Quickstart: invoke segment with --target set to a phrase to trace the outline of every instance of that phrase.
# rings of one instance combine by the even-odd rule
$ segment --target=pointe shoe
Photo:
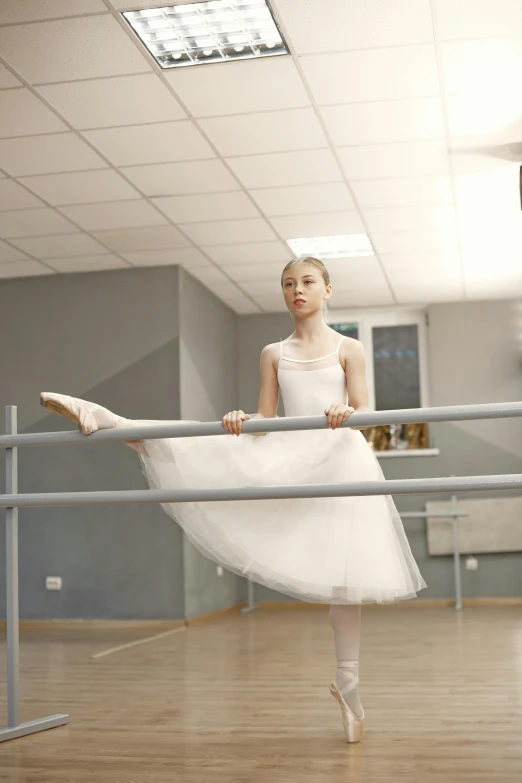
[[[93,414],[95,410],[102,408],[102,406],[92,402],[69,396],[55,393],[40,393],[40,404],[50,410],[71,420],[76,423],[83,434],[91,434],[97,431],[100,427]],[[103,428],[115,427],[119,421],[124,418],[111,413],[108,409],[104,409],[113,421],[112,425],[103,426]]]
[[[357,686],[358,682],[358,675],[354,675],[352,681],[344,688],[340,692],[335,682],[330,683],[330,692],[338,701],[340,705],[342,717],[346,738],[346,742],[350,743],[359,742],[362,738],[364,723],[364,710],[362,717],[355,715],[344,699],[342,694],[347,693]],[[358,666],[358,661],[345,661],[337,663],[341,667]]]

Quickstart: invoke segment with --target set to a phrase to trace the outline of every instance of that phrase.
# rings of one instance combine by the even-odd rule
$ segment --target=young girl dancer
[[[385,480],[377,458],[358,427],[340,427],[355,412],[369,411],[363,347],[358,340],[341,336],[324,322],[326,303],[332,293],[328,271],[320,260],[309,257],[289,262],[282,271],[281,284],[285,303],[295,323],[295,332],[285,340],[265,346],[260,355],[261,386],[257,414],[249,415],[240,410],[228,412],[222,419],[223,428],[236,437],[211,436],[125,441],[137,452],[151,488],[201,488],[328,483]],[[357,691],[362,603],[395,601],[412,598],[426,585],[415,562],[398,513],[390,495],[172,503],[160,505],[184,529],[189,539],[202,553],[236,573],[303,600],[330,604],[329,617],[334,634],[337,670],[329,691],[339,702],[347,742],[358,742],[363,735],[364,713]],[[126,419],[92,402],[54,393],[41,393],[42,405],[75,421],[85,435],[106,427],[139,426],[160,421]],[[286,416],[326,415],[326,429],[248,434],[242,432],[243,420],[276,417],[280,389]]]

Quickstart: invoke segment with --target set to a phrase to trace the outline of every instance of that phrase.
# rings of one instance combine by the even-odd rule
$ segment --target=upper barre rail
[[[219,435],[230,435],[220,422],[195,422],[180,420],[173,423],[104,429],[86,436],[79,431],[32,433],[0,436],[0,448],[5,448],[86,443],[97,443],[103,441],[132,441],[149,439]],[[522,401],[511,402],[390,410],[365,413],[354,413],[341,425],[345,427],[375,426],[402,423],[457,421],[515,417],[522,416]],[[307,416],[267,418],[243,421],[242,428],[244,433],[325,429],[329,425],[324,415]]]

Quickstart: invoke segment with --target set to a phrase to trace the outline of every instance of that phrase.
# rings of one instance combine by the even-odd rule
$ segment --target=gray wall
[[[39,406],[40,391],[55,391],[94,401],[130,418],[174,419],[180,416],[179,382],[178,271],[176,266],[2,280],[0,284],[0,404],[3,421],[5,404],[17,404],[19,432],[31,432],[74,429],[72,422]],[[21,509],[19,513],[20,575],[20,618],[180,618],[184,617],[183,550],[182,532],[156,504],[124,504],[107,506]],[[97,445],[19,449],[19,492],[109,489],[147,489],[136,452],[121,443]],[[5,617],[5,534],[0,535],[0,617]],[[46,575],[62,576],[64,588],[59,592],[45,591]],[[5,472],[1,469],[0,490],[5,493]]]
[[[180,269],[180,372],[181,418],[190,420],[213,421],[220,420],[227,411],[238,409],[238,316],[227,306],[185,270]],[[219,578],[216,564],[204,556],[184,537],[185,582],[185,617],[192,618],[234,605],[245,599],[246,583],[244,579],[226,570]]]
[[[522,400],[522,370],[520,346],[517,337],[522,301],[514,299],[435,304],[429,307],[429,349],[430,404],[434,406]],[[379,462],[387,479],[518,473],[521,469],[522,445],[522,418],[513,419],[430,424],[430,445],[440,448],[440,457],[383,459]],[[289,336],[294,324],[287,313],[240,317],[239,344],[240,372],[239,386],[241,407],[248,412],[257,410],[259,383],[259,354],[264,345]],[[522,552],[478,555],[479,567],[477,572],[462,570],[463,596],[522,596]],[[426,522],[419,520],[405,520],[404,525],[411,547],[428,587],[419,593],[419,599],[453,597],[453,569],[451,556],[431,556],[427,555]],[[397,495],[394,499],[399,512],[423,510],[426,500],[440,499],[443,495]],[[257,600],[289,600],[287,596],[256,585]],[[459,493],[459,504],[467,497],[479,497],[477,493]],[[488,493],[493,497],[501,493]]]
[[[5,280],[0,282],[0,405],[18,404],[19,432],[73,429],[71,422],[38,406],[40,391],[56,391],[95,401],[129,418],[219,420],[226,411],[239,407],[250,413],[257,410],[259,387],[259,355],[264,345],[287,337],[294,329],[289,314],[238,316],[187,272],[174,266]],[[215,563],[202,556],[159,506],[146,504],[111,506],[20,509],[20,614],[22,618],[190,618],[233,605],[246,599],[246,581],[227,571],[219,578]],[[505,300],[431,305],[429,331],[430,402],[433,406],[522,399],[521,349],[516,339],[521,300]],[[507,473],[519,472],[522,453],[522,419],[430,424],[431,444],[441,448],[440,458],[381,460],[386,478]],[[20,492],[139,488],[148,488],[136,453],[122,444],[19,450]],[[479,555],[479,571],[463,573],[464,596],[509,596],[522,594],[521,553]],[[451,597],[453,588],[451,557],[426,555],[425,522],[406,520],[405,527],[414,554],[429,586],[418,597]],[[5,617],[5,536],[0,534],[0,617]],[[396,496],[398,511],[422,509],[428,496]],[[256,585],[257,600],[288,600],[288,596]],[[64,585],[62,592],[45,591],[46,575],[61,575]],[[0,472],[0,492],[5,492],[4,470]]]

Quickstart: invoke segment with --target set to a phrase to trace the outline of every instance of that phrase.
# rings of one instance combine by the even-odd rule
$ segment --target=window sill
[[[440,454],[440,450],[437,448],[428,448],[426,449],[402,449],[388,450],[374,451],[373,453],[378,457],[403,457],[436,456]]]

